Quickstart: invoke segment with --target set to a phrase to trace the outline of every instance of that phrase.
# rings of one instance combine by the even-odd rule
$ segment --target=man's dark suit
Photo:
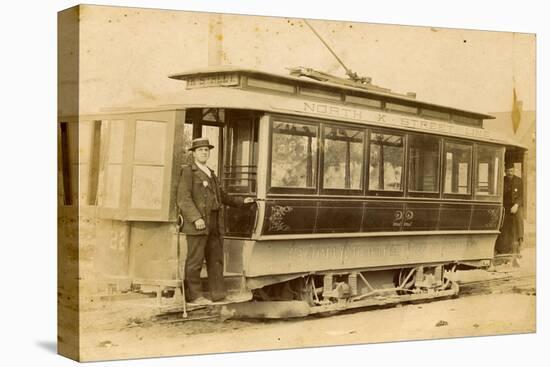
[[[504,219],[500,234],[497,240],[496,248],[496,252],[500,254],[515,254],[519,253],[519,249],[520,243],[523,239],[523,188],[521,179],[515,175],[510,177],[504,176],[503,195]],[[515,214],[511,213],[511,208],[517,204],[519,208]]]
[[[182,232],[186,233],[187,247],[187,256],[184,267],[180,265],[185,274],[186,298],[191,301],[202,295],[202,289],[200,275],[204,259],[206,258],[209,285],[212,301],[223,299],[226,295],[223,277],[223,242],[220,237],[224,233],[223,228],[224,222],[223,205],[239,206],[243,204],[243,199],[225,195],[219,184],[218,179],[211,170],[211,178],[194,163],[189,166],[183,166],[178,187],[177,204],[183,216],[183,223]],[[205,221],[207,227],[203,230],[196,230],[194,222],[201,218]]]

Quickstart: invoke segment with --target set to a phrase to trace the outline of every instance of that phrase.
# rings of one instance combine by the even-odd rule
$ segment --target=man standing
[[[523,217],[522,213],[523,207],[523,193],[522,180],[518,177],[514,175],[514,167],[513,163],[506,163],[505,170],[503,199],[504,215],[504,219],[500,234],[497,240],[496,250],[497,254],[513,254],[513,266],[519,266],[517,259],[520,255],[520,251],[523,240]]]
[[[197,138],[192,141],[192,145],[189,149],[193,154],[193,164],[183,166],[178,186],[177,203],[183,217],[182,232],[186,233],[187,247],[187,255],[185,264],[180,264],[180,268],[185,280],[186,298],[188,302],[196,304],[207,304],[212,302],[203,296],[200,275],[204,259],[206,260],[209,288],[212,301],[222,301],[226,296],[223,275],[223,242],[220,236],[223,234],[223,205],[238,206],[245,204],[253,203],[254,199],[250,197],[246,198],[232,197],[225,195],[215,174],[206,164],[210,156],[210,149],[215,148],[209,142],[207,138]]]

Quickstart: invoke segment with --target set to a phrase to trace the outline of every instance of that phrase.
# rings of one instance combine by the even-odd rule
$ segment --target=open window
[[[476,169],[475,192],[475,198],[481,200],[494,200],[499,198],[502,194],[502,185],[503,173],[502,169],[504,152],[502,148],[478,144],[476,152]]]
[[[444,195],[451,196],[455,195],[464,198],[471,195],[472,153],[473,149],[472,145],[467,143],[452,142],[446,141],[444,153],[445,161],[444,188]]]
[[[369,191],[382,192],[381,195],[401,195],[403,191],[404,143],[404,136],[401,135],[377,132],[371,132],[369,138],[369,182],[368,187]]]
[[[339,127],[337,126],[325,125],[323,128],[323,142],[322,146],[323,160],[322,166],[323,170],[322,188],[325,191],[352,192],[362,193],[363,185],[364,142],[365,130]]]
[[[314,193],[317,187],[318,143],[319,130],[318,126],[301,122],[280,119],[272,121],[271,138],[271,173],[270,192],[291,192]]]
[[[249,111],[233,111],[229,110],[227,113],[226,138],[225,156],[224,169],[222,178],[225,190],[229,193],[247,193],[252,194],[256,193],[257,187],[258,139],[258,133],[259,117]]]
[[[440,138],[435,136],[410,134],[409,137],[408,159],[409,163],[408,170],[408,192],[414,196],[433,196],[435,197],[439,195],[440,147]]]

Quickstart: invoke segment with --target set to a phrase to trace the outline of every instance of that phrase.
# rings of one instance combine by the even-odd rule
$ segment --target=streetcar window
[[[370,133],[370,140],[369,175],[369,190],[377,190],[402,191],[402,178],[404,150],[403,137],[399,135],[394,135],[378,133]]]
[[[390,111],[400,112],[412,114],[417,114],[419,108],[410,106],[400,104],[387,102],[386,105],[386,109]]]
[[[449,120],[450,118],[450,113],[438,111],[437,110],[425,109],[421,109],[420,115],[424,116],[443,120]]]
[[[473,126],[482,127],[482,120],[480,119],[473,118],[460,115],[452,114],[451,118],[455,123]]]
[[[91,130],[90,156],[89,171],[89,180],[87,190],[87,197],[88,205],[97,205],[97,194],[99,183],[100,157],[101,146],[101,142],[102,120],[97,120],[92,122]]]
[[[220,173],[219,169],[220,155],[220,150],[217,148],[221,146],[220,141],[220,127],[211,125],[201,124],[201,137],[204,137],[208,139],[210,143],[212,143],[216,146],[210,150],[210,157],[208,161],[208,165],[219,177]]]
[[[321,88],[301,86],[300,89],[300,93],[303,95],[320,98],[334,100],[339,101],[337,100],[341,100],[341,94],[337,92],[330,91],[323,88]]]
[[[252,193],[256,192],[256,181],[258,154],[258,119],[249,115],[233,113],[229,116],[228,132],[227,130],[226,163],[223,176],[225,186],[228,192],[248,192]]]
[[[109,142],[107,148],[107,154],[105,174],[106,176],[104,191],[100,202],[103,207],[110,208],[120,208],[120,203],[122,186],[124,142],[126,120],[110,120],[107,127],[108,129]]]
[[[439,192],[439,152],[440,140],[436,137],[425,135],[409,135],[409,180],[408,187],[409,191],[424,192]]]
[[[368,98],[351,95],[346,95],[345,98],[346,102],[351,103],[359,104],[368,106],[370,107],[381,108],[382,104],[382,101]]]
[[[272,151],[271,174],[271,187],[278,187],[312,188],[316,187],[318,153],[317,149],[318,129],[316,126],[300,123],[281,121],[274,121],[272,131]]]
[[[501,194],[498,189],[500,187],[499,182],[502,176],[501,170],[502,156],[503,152],[501,148],[485,146],[479,146],[478,144],[476,163],[477,168],[476,171],[477,174],[475,188],[475,192],[476,196],[493,196]]]
[[[327,189],[362,189],[363,148],[363,130],[349,129],[335,127],[325,126],[323,130],[324,143],[323,148],[324,155],[323,166],[323,187]]]
[[[465,144],[445,142],[445,169],[444,192],[448,194],[469,194],[471,191],[470,185],[472,150],[472,146]]]
[[[294,85],[278,82],[274,82],[266,80],[253,78],[249,76],[247,80],[247,85],[250,87],[265,89],[271,90],[279,92],[290,93],[294,93],[295,89]]]

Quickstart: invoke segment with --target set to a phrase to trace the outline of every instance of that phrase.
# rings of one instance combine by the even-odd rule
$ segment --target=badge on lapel
[[[205,179],[202,183],[205,188],[208,187],[208,183]]]

